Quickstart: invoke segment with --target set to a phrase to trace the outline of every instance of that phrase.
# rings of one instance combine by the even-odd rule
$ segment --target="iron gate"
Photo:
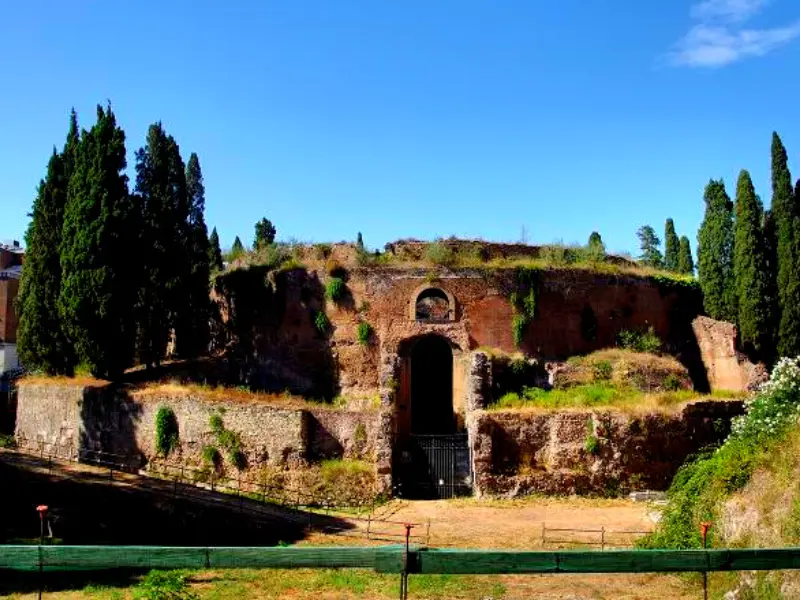
[[[395,482],[395,494],[400,497],[423,499],[442,499],[472,495],[472,477],[471,460],[467,434],[453,434],[451,435],[411,435],[405,443],[400,445],[396,451],[394,464]]]

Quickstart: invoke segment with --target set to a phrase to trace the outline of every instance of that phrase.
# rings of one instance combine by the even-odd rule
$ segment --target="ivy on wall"
[[[512,322],[512,335],[515,345],[521,346],[529,323],[535,319],[537,308],[537,303],[542,270],[536,267],[519,267],[515,273],[515,288],[508,297],[514,311]]]

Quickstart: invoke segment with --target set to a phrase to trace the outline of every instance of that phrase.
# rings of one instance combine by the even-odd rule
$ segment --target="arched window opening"
[[[442,322],[452,320],[452,315],[453,307],[450,306],[450,302],[447,295],[443,290],[436,288],[428,288],[420,293],[416,301],[415,319],[419,321],[432,322]]]

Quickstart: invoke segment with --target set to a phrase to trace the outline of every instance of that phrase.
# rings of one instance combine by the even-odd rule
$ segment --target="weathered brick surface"
[[[731,418],[743,413],[742,401],[700,401],[688,404],[680,413],[632,415],[608,410],[549,413],[507,412],[475,412],[470,421],[470,436],[473,453],[476,494],[512,496],[534,492],[566,494],[638,489],[666,489],[674,474],[688,456],[707,445],[722,440],[728,434]],[[591,452],[586,441],[592,435],[597,441],[596,451]]]

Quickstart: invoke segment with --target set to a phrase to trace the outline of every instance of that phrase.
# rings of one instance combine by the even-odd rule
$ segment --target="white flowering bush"
[[[668,492],[668,502],[656,531],[638,542],[639,546],[647,548],[696,548],[702,545],[698,524],[705,521],[716,521],[719,516],[719,508],[731,494],[747,484],[756,468],[778,445],[789,428],[800,421],[800,357],[780,359],[775,366],[771,376],[754,397],[746,401],[746,413],[732,422],[732,433],[722,446],[713,451],[704,452],[694,460],[683,465],[674,478]],[[712,528],[708,542],[713,546],[717,535],[717,530]]]
[[[781,358],[774,367],[770,379],[764,384],[756,395],[745,401],[746,414],[733,420],[731,437],[751,437],[759,439],[767,437],[774,437],[782,433],[786,427],[797,422],[800,417],[800,357],[793,358]]]

